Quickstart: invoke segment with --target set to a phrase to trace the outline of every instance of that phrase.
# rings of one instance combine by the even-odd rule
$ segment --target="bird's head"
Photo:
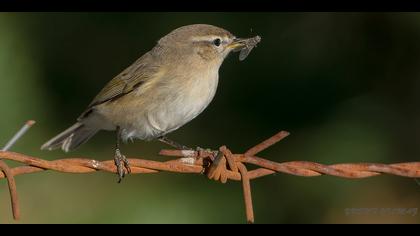
[[[200,24],[194,24],[181,27],[174,30],[159,40],[157,46],[159,50],[171,52],[176,58],[180,59],[186,57],[197,61],[197,63],[207,63],[220,65],[229,53],[233,51],[240,51],[249,46],[250,40],[258,38],[257,41],[252,41],[256,44],[261,39],[257,36],[253,38],[245,39],[235,37],[233,34],[226,30],[212,25]],[[252,45],[253,48],[256,45]]]

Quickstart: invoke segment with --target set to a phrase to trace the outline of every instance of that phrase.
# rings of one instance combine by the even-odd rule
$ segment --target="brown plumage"
[[[61,148],[65,151],[73,150],[85,142],[100,130],[117,130],[117,143],[115,161],[120,179],[124,176],[123,165],[129,170],[128,162],[120,152],[119,147],[120,138],[124,140],[137,138],[144,140],[158,139],[167,141],[166,134],[177,129],[193,119],[205,109],[214,97],[218,82],[218,71],[224,59],[232,50],[245,48],[247,40],[238,39],[229,32],[221,28],[210,25],[199,24],[181,27],[171,32],[159,40],[156,46],[111,80],[105,86],[77,119],[77,123],[44,144],[41,148],[49,150]]]

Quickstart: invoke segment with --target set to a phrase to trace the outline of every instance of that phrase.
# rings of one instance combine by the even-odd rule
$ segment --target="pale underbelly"
[[[162,95],[148,96],[139,96],[134,93],[127,95],[112,103],[99,107],[98,111],[112,123],[115,127],[118,126],[121,128],[121,135],[123,140],[134,139],[150,140],[160,137],[177,129],[189,122],[201,113],[209,104],[213,98],[217,87],[217,80],[215,84],[204,89],[197,89],[190,93],[181,92]]]

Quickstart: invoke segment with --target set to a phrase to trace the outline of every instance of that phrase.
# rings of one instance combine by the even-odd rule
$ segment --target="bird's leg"
[[[117,128],[117,136],[115,153],[114,158],[114,162],[117,168],[117,173],[119,177],[118,183],[120,183],[122,179],[125,175],[127,173],[128,175],[131,171],[131,169],[129,163],[129,162],[125,156],[121,154],[120,149],[121,134],[121,130],[119,126]],[[126,171],[123,169],[123,165],[125,167]]]
[[[179,150],[195,150],[184,145],[178,143],[170,139],[165,136],[160,136],[162,137],[158,138],[159,141],[169,145]]]
[[[177,142],[170,139],[165,136],[160,136],[162,137],[158,138],[159,141],[169,145],[179,150],[191,150],[195,151],[200,152],[200,151],[211,152],[215,153],[215,157],[217,155],[218,151],[212,150],[207,148],[207,149],[199,147],[196,147],[196,149],[191,148],[187,146],[177,143]]]
[[[220,152],[217,150],[213,150],[208,148],[206,149],[199,147],[197,147],[194,149],[178,143],[170,139],[165,136],[160,136],[162,137],[158,138],[159,141],[169,145],[179,150],[187,150],[196,151],[197,153],[202,152],[206,152],[214,154],[212,159],[214,159],[218,156]]]

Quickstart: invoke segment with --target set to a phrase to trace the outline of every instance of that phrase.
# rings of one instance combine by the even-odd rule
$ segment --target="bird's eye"
[[[218,38],[214,40],[213,43],[214,45],[218,47],[219,46],[221,45],[221,40],[222,39]]]

